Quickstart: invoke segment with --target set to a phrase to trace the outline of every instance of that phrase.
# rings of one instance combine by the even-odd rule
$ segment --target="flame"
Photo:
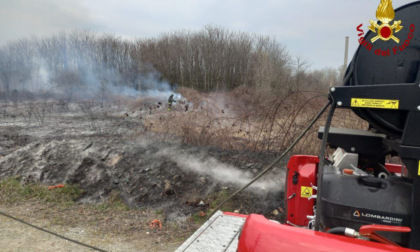
[[[392,0],[381,0],[381,1],[377,9],[376,14],[377,19],[381,21],[383,23],[388,23],[392,21],[395,17],[395,13],[392,4]]]

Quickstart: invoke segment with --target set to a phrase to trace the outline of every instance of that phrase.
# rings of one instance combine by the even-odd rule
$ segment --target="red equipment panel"
[[[310,199],[311,196],[316,194],[315,188],[314,190],[312,186],[316,186],[317,182],[316,173],[317,175],[317,168],[319,160],[317,156],[299,155],[295,155],[290,158],[288,166],[286,194],[287,206],[287,219],[288,223],[299,226],[307,226],[310,220],[306,217],[309,215],[313,217],[314,213],[313,209],[316,199],[314,198]]]
[[[314,252],[391,252],[414,252],[414,250],[373,242],[353,238],[314,231],[306,229],[293,227],[277,223],[267,220],[263,215],[252,214],[248,216],[239,239],[238,252],[269,252],[273,251]]]
[[[390,173],[400,173],[400,175],[403,171],[402,165],[396,164],[391,164],[387,163],[386,162],[385,167]]]

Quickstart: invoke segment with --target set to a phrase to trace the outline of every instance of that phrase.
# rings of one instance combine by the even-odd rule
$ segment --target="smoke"
[[[132,80],[128,82],[119,72],[114,69],[106,68],[77,70],[67,70],[56,73],[41,63],[38,67],[39,70],[32,74],[31,81],[36,80],[36,86],[31,88],[33,92],[42,92],[47,90],[63,98],[68,98],[74,100],[101,100],[99,99],[111,100],[117,97],[122,97],[134,99],[141,99],[166,100],[173,93],[176,100],[183,98],[182,96],[174,91],[170,84],[164,80],[160,80],[160,75],[155,69],[149,69],[150,72],[143,74],[139,74]],[[70,92],[71,97],[68,97]]]
[[[148,73],[144,76],[141,77],[141,83],[142,81],[144,87],[142,90],[138,91],[138,96],[142,98],[149,98],[157,100],[167,100],[170,95],[174,93],[174,98],[175,100],[179,100],[183,98],[181,94],[175,92],[168,82],[167,82],[163,80],[159,81],[160,75],[157,71],[153,71]]]
[[[22,40],[15,43],[11,43],[1,49],[0,66],[8,66],[0,68],[0,80],[6,80],[1,87],[6,86],[11,90],[26,91],[34,93],[48,93],[54,95],[58,98],[70,101],[86,99],[102,101],[122,97],[138,99],[145,98],[164,100],[168,99],[169,95],[174,94],[175,99],[182,99],[181,95],[174,92],[174,88],[162,78],[161,74],[149,64],[142,62],[139,56],[140,48],[132,42],[122,40],[109,35],[100,35],[87,31],[74,31],[69,33],[61,33],[47,38],[26,40]]]
[[[156,155],[159,157],[164,157],[168,158],[174,162],[183,170],[187,172],[192,172],[201,175],[211,177],[214,181],[226,184],[230,183],[239,187],[245,185],[251,181],[254,174],[250,172],[238,168],[231,165],[225,164],[212,157],[199,157],[195,155],[183,153],[175,148],[166,148],[159,151]],[[284,187],[285,171],[283,170],[276,176],[272,176],[266,175],[255,182],[249,187],[251,191],[257,193],[281,191]]]

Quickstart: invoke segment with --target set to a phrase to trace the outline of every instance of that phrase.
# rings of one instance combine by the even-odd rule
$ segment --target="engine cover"
[[[324,228],[347,227],[357,230],[363,225],[375,224],[399,226],[410,226],[411,208],[411,191],[412,185],[408,179],[399,177],[391,177],[387,179],[381,179],[376,177],[347,175],[337,173],[335,168],[331,166],[325,166],[322,184],[322,189],[321,201],[322,207],[321,220],[321,224]],[[392,234],[388,235],[382,234],[386,237],[400,244],[405,244],[408,238],[408,234]]]

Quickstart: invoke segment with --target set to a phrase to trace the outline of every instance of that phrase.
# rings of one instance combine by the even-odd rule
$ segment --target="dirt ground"
[[[181,244],[180,240],[176,241],[170,240],[170,236],[161,231],[149,229],[145,226],[122,233],[108,230],[104,227],[98,227],[89,223],[85,223],[77,222],[70,225],[59,224],[52,218],[43,216],[46,212],[38,209],[37,213],[32,212],[38,208],[28,204],[22,204],[22,205],[11,207],[0,206],[0,211],[12,213],[14,216],[18,216],[31,223],[57,233],[64,236],[99,248],[108,251],[174,251]],[[52,251],[94,251],[93,249],[82,246],[41,231],[6,217],[0,215],[0,246],[2,251]],[[74,209],[66,212],[70,215],[77,214],[78,210]],[[123,215],[121,220],[129,221]]]
[[[110,251],[174,251],[199,225],[198,212],[208,212],[229,194],[245,184],[275,157],[251,152],[244,155],[237,151],[184,145],[172,137],[170,142],[164,140],[163,133],[149,132],[143,125],[144,118],[151,117],[148,110],[133,109],[115,105],[103,108],[91,103],[64,104],[52,101],[36,103],[22,103],[18,106],[10,105],[1,107],[0,134],[0,180],[13,177],[23,185],[40,183],[46,186],[62,183],[79,186],[83,191],[72,206],[45,205],[45,201],[0,202],[0,210],[73,238]],[[284,168],[284,163],[276,167],[273,172],[234,199],[223,209],[243,213],[261,213],[272,219],[282,220]],[[60,249],[66,251],[84,251],[82,247],[59,239],[1,216],[0,229],[0,246],[7,251],[51,251]],[[127,209],[100,209],[111,197],[118,197]],[[158,217],[165,227],[161,230],[150,230],[148,223]]]

